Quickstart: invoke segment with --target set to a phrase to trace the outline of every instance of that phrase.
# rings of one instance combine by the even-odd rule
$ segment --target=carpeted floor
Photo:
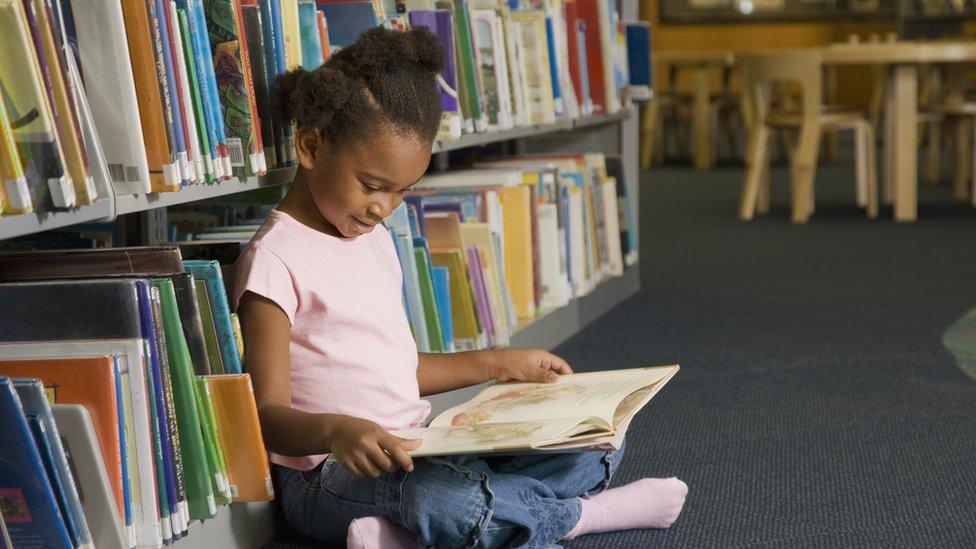
[[[823,166],[818,177],[817,212],[806,227],[788,224],[785,170],[776,169],[773,215],[748,224],[733,220],[743,169],[729,166],[703,175],[686,168],[657,169],[642,176],[642,292],[558,348],[579,371],[678,362],[683,369],[631,426],[629,453],[618,478],[623,482],[646,476],[678,476],[690,484],[689,498],[681,518],[668,531],[634,531],[581,538],[566,549],[606,547],[864,547],[975,547],[976,539],[976,383],[961,372],[941,342],[943,332],[976,302],[976,211],[949,201],[947,188],[923,188],[917,224],[894,224],[888,209],[879,221],[869,222],[854,207],[850,165]]]
[[[642,177],[642,292],[565,343],[557,351],[581,371],[678,362],[683,370],[632,424],[628,455],[617,478],[623,483],[644,476],[679,476],[690,485],[689,499],[680,520],[668,531],[634,531],[580,538],[566,549],[621,547],[976,547],[976,382],[962,374],[940,340],[946,329],[976,302],[976,212],[948,201],[948,189],[923,189],[918,223],[894,224],[888,209],[879,221],[869,222],[854,207],[850,164],[822,167],[818,179],[817,212],[806,227],[787,222],[785,169],[775,170],[774,214],[748,224],[733,219],[743,169],[729,166],[702,175],[687,168],[656,169]]]

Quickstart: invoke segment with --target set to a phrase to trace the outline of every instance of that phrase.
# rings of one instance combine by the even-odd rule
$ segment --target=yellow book
[[[16,147],[4,102],[0,100],[0,214],[17,214],[30,213],[33,209],[31,198],[21,164],[20,156]]]
[[[68,85],[65,78],[66,73],[63,66],[60,49],[56,45],[52,31],[53,22],[49,20],[44,0],[32,0],[28,8],[36,19],[42,48],[47,62],[45,75],[49,78],[56,116],[57,133],[60,137],[66,163],[66,167],[74,187],[76,197],[78,204],[92,204],[97,200],[98,194],[89,171],[88,159],[81,138],[80,127],[73,101],[69,98]]]
[[[498,191],[504,214],[505,273],[518,318],[535,318],[534,278],[531,216],[531,191],[529,187],[522,185],[517,187],[501,187]]]
[[[461,236],[465,247],[473,246],[478,249],[484,274],[485,283],[491,308],[494,313],[492,319],[498,346],[505,346],[509,344],[511,329],[508,325],[505,313],[505,300],[509,299],[507,295],[502,288],[493,239],[489,225],[485,223],[466,222],[460,224]]]
[[[231,494],[235,502],[250,501],[267,501],[273,499],[274,495],[270,472],[250,377],[246,374],[237,374],[204,376],[210,388],[218,435],[225,462]]]
[[[300,23],[297,0],[281,0],[281,10],[282,26],[285,50],[286,65],[289,70],[302,66],[302,51],[301,44]]]
[[[455,345],[457,351],[475,350],[481,347],[480,343],[482,338],[475,308],[467,270],[467,264],[463,250],[458,248],[450,249],[440,249],[430,248],[431,262],[436,266],[448,268],[450,279],[451,311],[453,326],[453,337]]]

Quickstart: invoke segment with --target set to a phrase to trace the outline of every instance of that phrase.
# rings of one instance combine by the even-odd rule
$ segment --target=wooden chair
[[[976,208],[976,170],[973,165],[976,154],[976,109],[976,101],[967,99],[965,92],[967,86],[966,75],[976,67],[968,65],[960,65],[945,68],[946,86],[944,98],[937,87],[924,109],[920,111],[920,116],[946,121],[951,129],[953,152],[953,197],[959,201],[964,201],[968,198]],[[941,150],[930,151],[930,164],[936,165],[940,162]],[[934,131],[929,134],[930,139],[937,138]],[[939,71],[933,71],[936,76]],[[967,189],[967,183],[972,189]]]
[[[768,181],[770,132],[776,130],[796,130],[799,136],[790,156],[791,177],[792,221],[799,223],[806,222],[813,211],[813,190],[822,133],[829,130],[853,130],[855,134],[857,205],[867,208],[867,217],[876,218],[878,208],[875,140],[873,127],[860,111],[832,109],[822,103],[822,64],[816,51],[795,52],[742,54],[738,58],[746,85],[753,121],[746,157],[747,170],[740,200],[739,219],[751,220],[758,209],[761,214],[768,211]],[[770,86],[775,83],[790,83],[800,89],[801,97],[799,109],[785,110],[770,108]]]

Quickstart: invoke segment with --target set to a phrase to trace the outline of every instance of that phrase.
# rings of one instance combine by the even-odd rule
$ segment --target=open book
[[[627,426],[636,413],[678,372],[679,365],[585,373],[562,376],[554,383],[548,384],[520,382],[491,385],[471,400],[441,413],[425,428],[399,430],[392,433],[404,438],[423,438],[423,444],[409,454],[415,457],[460,454],[513,454],[558,451],[613,450],[621,446]]]

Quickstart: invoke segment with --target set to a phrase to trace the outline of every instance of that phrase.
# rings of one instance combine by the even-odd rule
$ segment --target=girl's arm
[[[567,362],[559,357],[541,349],[500,349],[451,353],[418,353],[418,370],[417,375],[421,396],[427,396],[474,385],[487,381],[496,380],[500,382],[515,381],[555,382],[558,375],[574,373]]]
[[[290,323],[288,317],[280,307],[272,301],[247,291],[241,299],[239,311],[247,352],[247,370],[252,379],[259,418],[267,451],[286,456],[306,456],[332,452],[336,459],[357,476],[379,476],[380,470],[391,471],[395,468],[393,460],[408,471],[412,470],[412,462],[405,450],[416,448],[420,441],[406,441],[393,436],[371,421],[338,414],[310,414],[291,407],[289,360]]]

